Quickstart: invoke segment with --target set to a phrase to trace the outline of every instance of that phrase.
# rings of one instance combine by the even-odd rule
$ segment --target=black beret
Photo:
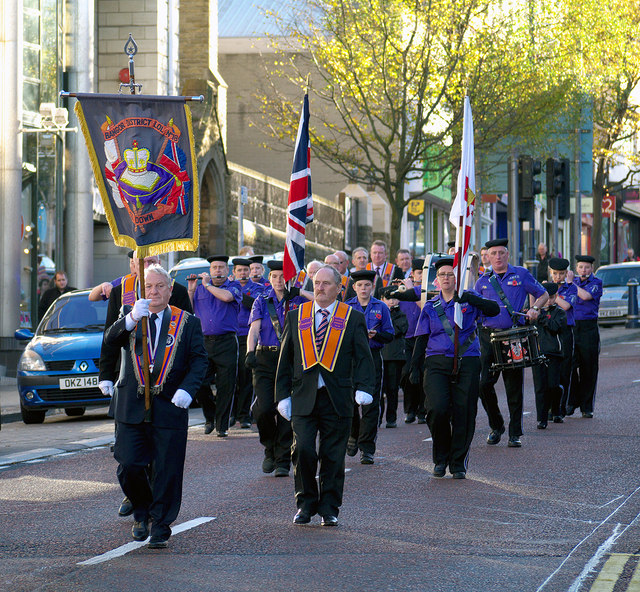
[[[354,283],[361,280],[365,280],[369,281],[374,282],[376,277],[376,272],[372,270],[360,270],[358,271],[353,271],[350,275]]]
[[[455,247],[456,242],[455,240],[452,240],[448,241],[447,246],[450,247],[448,248]]]
[[[251,262],[248,258],[237,257],[232,260],[232,264],[235,266],[250,266]]]
[[[267,266],[271,271],[278,270],[280,271],[283,270],[283,261],[273,260],[271,260],[267,262]]]
[[[250,263],[258,263],[262,264],[263,262],[263,256],[261,255],[254,255],[247,258],[252,262]]]
[[[436,270],[440,269],[440,267],[445,266],[452,266],[453,268],[454,260],[455,259],[448,257],[450,258],[442,258],[437,261],[436,262],[434,266],[435,266]]]
[[[416,258],[412,260],[412,270],[419,270],[423,269],[425,260],[421,258]]]
[[[131,259],[133,259],[135,255],[135,252],[132,250],[131,249],[128,253],[128,257]]]
[[[508,245],[508,239],[504,238],[500,238],[496,239],[490,240],[485,243],[485,245],[488,249],[494,247],[499,247],[501,246],[506,248]]]
[[[595,262],[595,258],[591,256],[587,255],[576,255],[576,258],[575,256],[577,262],[584,262],[592,264]]]
[[[542,285],[549,295],[550,296],[552,296],[556,294],[558,290],[558,286],[559,285],[554,282],[543,282]]]
[[[558,271],[562,271],[568,269],[570,264],[569,260],[562,258],[557,257],[549,258],[548,265],[549,268]]]
[[[211,256],[206,259],[210,263],[216,261],[220,261],[225,263],[229,263],[228,262],[229,257],[226,255],[214,255],[216,256]]]

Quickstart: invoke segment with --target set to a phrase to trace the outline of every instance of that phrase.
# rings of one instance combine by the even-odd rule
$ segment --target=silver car
[[[634,278],[640,283],[640,262],[627,262],[602,266],[595,272],[595,276],[602,280],[603,284],[603,293],[600,303],[598,318],[600,324],[605,325],[625,322],[628,310],[628,306],[629,290],[627,286],[629,279]]]

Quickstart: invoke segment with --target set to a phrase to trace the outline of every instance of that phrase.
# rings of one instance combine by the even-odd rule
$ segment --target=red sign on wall
[[[611,217],[612,214],[615,214],[616,208],[616,197],[609,195],[604,195],[602,202],[602,217]]]

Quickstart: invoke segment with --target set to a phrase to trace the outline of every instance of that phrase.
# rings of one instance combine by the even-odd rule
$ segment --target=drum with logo
[[[490,339],[494,354],[495,361],[491,367],[491,371],[499,371],[517,368],[522,368],[544,363],[546,359],[540,352],[538,341],[538,332],[536,327],[528,325],[492,332]]]

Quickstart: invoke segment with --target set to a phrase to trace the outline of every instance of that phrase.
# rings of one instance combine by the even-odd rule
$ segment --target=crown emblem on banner
[[[147,171],[147,166],[150,156],[149,150],[145,148],[138,148],[138,142],[134,140],[132,149],[126,149],[123,154],[127,167],[127,169],[134,173],[139,173]]]

